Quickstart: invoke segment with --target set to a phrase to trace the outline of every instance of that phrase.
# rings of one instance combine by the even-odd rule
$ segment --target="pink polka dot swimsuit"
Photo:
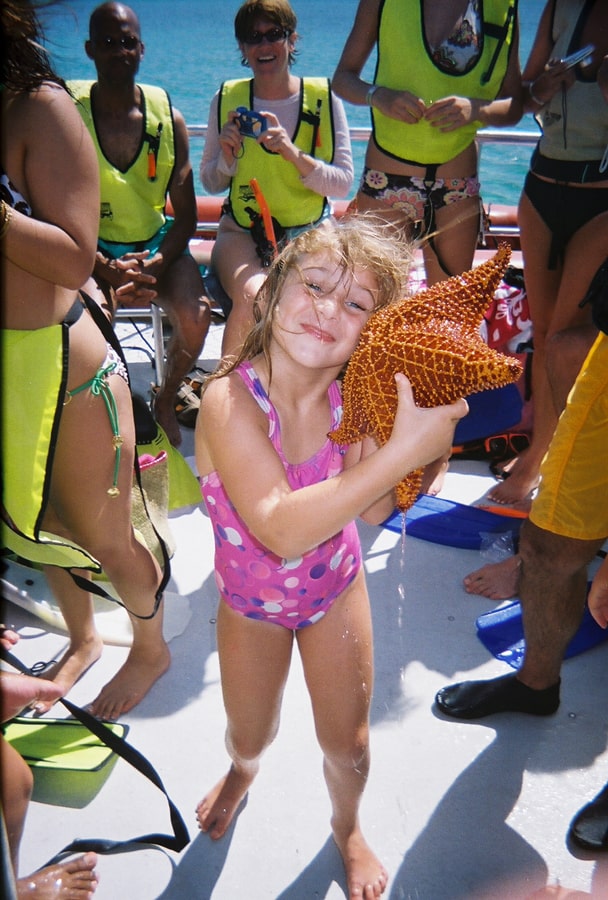
[[[316,623],[354,579],[361,566],[361,549],[356,525],[353,521],[340,532],[297,559],[287,560],[272,553],[250,533],[230,501],[216,472],[201,477],[201,491],[213,528],[215,540],[215,578],[221,597],[234,610],[248,617],[278,624],[290,629],[297,629]],[[301,464],[290,464],[284,457],[281,446],[280,422],[276,411],[250,363],[244,362],[236,370],[269,420],[269,437],[284,466],[290,486],[294,490],[332,477],[342,471],[345,445],[336,445],[328,439],[315,455]],[[337,427],[342,417],[342,402],[338,384],[334,381],[328,390],[332,419],[332,429]]]

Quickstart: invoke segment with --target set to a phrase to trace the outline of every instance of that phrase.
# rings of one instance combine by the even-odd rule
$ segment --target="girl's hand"
[[[432,126],[437,128],[442,132],[451,132],[469,123],[475,119],[474,106],[472,100],[466,97],[450,96],[436,101],[426,108],[424,117]]]
[[[426,106],[423,100],[407,91],[398,91],[380,86],[373,96],[373,106],[380,110],[383,114],[391,118],[402,121],[408,124],[414,124],[424,117]]]
[[[608,556],[603,561],[593,580],[588,600],[589,609],[593,617],[600,627],[604,628],[608,628]]]
[[[228,114],[229,118],[222,128],[219,134],[219,141],[222,153],[227,164],[231,165],[234,159],[239,158],[242,145],[244,139],[240,132],[239,127],[236,121],[238,114],[235,110],[230,110]]]
[[[395,443],[399,448],[404,460],[403,476],[422,467],[444,455],[452,447],[454,430],[458,421],[468,413],[468,405],[464,397],[451,404],[432,408],[420,408],[415,405],[411,384],[404,374],[397,374],[395,378],[398,397],[398,405],[393,428],[389,443]]]

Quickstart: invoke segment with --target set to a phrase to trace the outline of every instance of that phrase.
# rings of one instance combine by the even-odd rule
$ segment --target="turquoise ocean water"
[[[233,32],[234,15],[240,4],[231,0],[140,0],[131,4],[140,19],[145,52],[140,71],[140,81],[163,85],[170,93],[173,103],[184,115],[189,124],[206,124],[210,99],[223,79],[246,76],[247,70],[242,67]],[[294,0],[293,5],[298,17],[299,51],[294,72],[305,75],[332,75],[355,16],[358,0]],[[89,14],[96,4],[79,0],[63,0],[62,4],[46,11],[42,17],[48,47],[59,73],[66,78],[95,78],[94,66],[84,53]],[[483,149],[480,173],[485,202],[517,204],[531,149],[504,144]],[[520,0],[520,57],[522,66],[528,56],[545,0]],[[367,109],[346,104],[350,126],[370,126],[369,113]],[[197,192],[203,193],[197,175],[204,139],[191,138],[191,152]],[[353,148],[355,163],[355,187],[363,166],[365,143],[354,143]],[[517,129],[528,131],[538,131],[533,119],[526,116]],[[364,73],[371,81],[375,60],[371,57]]]

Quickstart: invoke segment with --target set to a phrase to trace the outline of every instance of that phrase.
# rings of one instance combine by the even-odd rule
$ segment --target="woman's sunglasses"
[[[492,436],[488,438],[471,441],[461,445],[452,446],[452,456],[461,459],[504,461],[520,454],[528,447],[530,442],[529,437],[526,433],[512,432]]]
[[[285,39],[289,36],[290,32],[286,29],[278,27],[274,27],[264,32],[258,31],[254,31],[246,36],[244,39],[244,43],[251,45],[258,45],[265,41],[269,43],[275,43]]]

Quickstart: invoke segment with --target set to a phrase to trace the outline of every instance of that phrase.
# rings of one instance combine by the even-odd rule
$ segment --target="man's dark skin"
[[[175,166],[168,193],[173,210],[174,222],[156,254],[132,253],[113,261],[98,251],[94,275],[105,294],[111,296],[117,305],[139,307],[155,300],[167,314],[172,327],[172,336],[167,349],[167,363],[163,382],[155,399],[154,410],[156,418],[175,447],[181,442],[181,435],[175,412],[175,397],[182,379],[196,364],[209,327],[210,311],[199,270],[193,258],[183,253],[196,228],[196,203],[186,124],[178,110],[173,109],[175,141]],[[97,81],[92,90],[92,105],[99,142],[107,159],[120,171],[127,171],[140,150],[144,125],[141,94],[136,78],[144,51],[138,18],[130,8],[119,3],[109,2],[97,7],[91,15],[89,37],[85,44],[86,53],[97,69]],[[133,244],[141,238],[133,234]]]

